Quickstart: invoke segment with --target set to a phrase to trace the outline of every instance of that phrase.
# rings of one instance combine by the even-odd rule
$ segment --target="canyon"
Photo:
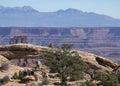
[[[54,47],[58,47],[57,48],[62,44],[66,43],[71,44],[73,44],[73,49],[78,50],[86,51],[92,53],[102,56],[103,56],[112,60],[116,62],[120,63],[120,52],[119,54],[120,46],[120,27],[0,27],[0,44],[1,46],[10,44],[10,41],[16,37],[26,37],[26,43],[36,44],[37,45],[46,46],[50,44],[51,43],[53,43]]]

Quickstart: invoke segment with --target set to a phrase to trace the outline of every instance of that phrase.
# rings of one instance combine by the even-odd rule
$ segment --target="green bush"
[[[10,80],[9,76],[5,76],[1,79],[0,80],[0,85],[2,84],[6,84],[9,80],[10,82]]]
[[[53,43],[49,43],[48,46],[50,48],[54,48],[54,44]]]
[[[3,63],[2,63],[0,67],[0,70],[8,70],[9,67],[9,63],[5,63],[7,62]]]
[[[113,70],[113,74],[117,76],[119,82],[120,84],[120,68],[119,70],[120,66],[119,66]]]
[[[20,79],[20,78],[17,73],[14,73],[14,76],[13,74],[12,79]]]
[[[118,86],[119,82],[118,84],[118,79],[115,75],[102,73],[103,72],[100,72],[95,75],[95,79],[101,81],[103,86]]]
[[[79,55],[76,51],[73,52],[70,50],[71,46],[72,45],[70,45],[66,47],[63,46],[67,45],[68,44],[65,44],[65,45],[64,44],[60,50],[58,49],[54,50],[56,49],[51,50],[44,54],[44,58],[45,62],[44,60],[45,65],[46,65],[51,69],[49,70],[53,70],[51,71],[59,74],[59,78],[61,79],[61,83],[64,84],[66,84],[66,82],[68,78],[69,77],[71,81],[80,80],[82,77],[83,79],[83,72],[85,68],[83,61],[82,61],[80,56]]]
[[[61,45],[61,47],[62,50],[71,50],[71,49],[73,46],[73,44],[65,44],[67,43]]]
[[[98,86],[96,84],[91,81],[87,81],[83,83],[82,86]]]
[[[44,77],[42,83],[42,85],[48,85],[49,83],[49,81],[47,77]]]

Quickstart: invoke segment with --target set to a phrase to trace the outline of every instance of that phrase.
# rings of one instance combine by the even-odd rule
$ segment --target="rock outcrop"
[[[0,55],[0,78],[4,78],[2,77],[7,76],[11,77],[15,74],[13,73],[20,71],[18,70],[22,70],[24,69],[18,66],[16,66],[9,61],[8,59],[3,56]],[[2,69],[4,68],[1,69],[2,65],[2,63],[5,63],[9,65],[5,65],[8,66],[6,70]],[[4,67],[5,67],[6,66],[4,66]]]
[[[112,70],[118,66],[118,64],[113,62],[110,60],[100,56],[97,56],[97,55],[85,52],[79,51],[79,54],[82,58],[85,63],[87,63],[90,68],[95,70],[98,71],[110,73]]]
[[[9,60],[3,56],[1,54],[0,57],[0,66],[1,64],[1,63],[5,62],[9,62]]]
[[[42,53],[48,50],[50,48],[38,46],[30,44],[13,44],[11,45],[1,46],[0,49],[0,54],[10,60],[13,59],[28,58],[38,58],[39,57],[40,58],[41,53]]]
[[[10,60],[13,59],[28,58],[39,58],[44,59],[41,55],[47,51],[51,49],[47,47],[44,47],[40,46],[29,44],[11,44],[13,45],[1,46],[0,49],[0,55],[4,56],[5,57]],[[100,56],[98,56],[94,54],[89,53],[80,51],[78,51],[78,52],[82,59],[90,68],[95,70],[96,71],[101,71],[110,73],[112,70],[118,66],[118,64],[113,62],[112,61]]]

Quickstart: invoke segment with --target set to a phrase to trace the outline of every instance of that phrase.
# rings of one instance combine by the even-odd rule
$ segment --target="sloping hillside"
[[[13,74],[17,73],[15,74],[20,74],[20,71],[33,71],[34,67],[34,66],[25,67],[21,67],[13,65],[16,63],[11,63],[10,60],[15,60],[17,63],[21,63],[19,61],[17,62],[17,60],[22,59],[27,59],[29,61],[31,59],[39,59],[44,60],[44,58],[43,53],[47,53],[52,50],[53,51],[57,49],[51,48],[35,45],[29,44],[11,44],[13,45],[0,46],[0,80],[0,84],[2,83],[2,78],[5,80],[7,80],[3,78],[7,76],[11,79],[8,81],[4,83],[7,83],[2,85],[5,86],[31,86],[35,85],[36,86],[40,86],[43,80],[44,82],[43,71],[47,76],[49,81],[49,85],[53,85],[55,83],[60,83],[60,80],[58,76],[56,76],[56,73],[51,73],[49,70],[51,69],[43,65],[42,65],[40,70],[34,70],[34,73],[38,75],[31,76],[29,75],[23,78],[24,79],[30,80],[28,83],[24,82],[20,83],[20,80],[15,78],[14,79],[10,77],[17,76]],[[87,64],[87,68],[90,69],[94,70],[95,73],[100,72],[106,73],[107,74],[111,74],[113,70],[114,69],[120,66],[118,65],[120,64],[115,63],[110,60],[100,56],[98,56],[94,54],[86,52],[81,51],[77,51],[83,62]],[[77,81],[82,83],[86,81],[91,79],[90,75],[85,72],[85,73],[83,80]],[[67,82],[70,86],[74,86],[78,83],[75,81],[69,81],[71,82]],[[2,67],[3,64],[1,63],[8,63],[8,68],[6,70],[2,69],[1,68],[7,68],[5,67],[6,66]],[[36,81],[34,77],[40,78]],[[73,50],[71,51],[76,51],[74,50]],[[27,64],[32,64],[30,63],[29,63]]]

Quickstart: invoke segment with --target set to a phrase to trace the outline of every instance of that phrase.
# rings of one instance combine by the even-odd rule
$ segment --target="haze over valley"
[[[37,10],[29,6],[17,7],[8,7],[0,6],[0,39],[0,45],[5,45],[10,43],[11,38],[15,38],[17,36],[26,36],[27,38],[27,42],[30,43],[39,45],[46,46],[50,43],[52,43],[57,47],[64,43],[69,43],[74,45],[74,49],[81,50],[94,53],[98,55],[104,56],[113,60],[119,63],[120,55],[119,51],[120,49],[120,27],[120,19],[116,19],[106,15],[103,15],[92,12],[85,12],[75,9],[70,8],[65,10],[60,10],[53,12],[40,12]]]
[[[26,37],[26,39],[27,43],[28,43],[45,46],[50,45],[48,44],[53,43],[55,47],[57,47],[65,43],[72,44],[74,45],[73,48],[79,50],[90,52],[99,55],[104,56],[113,60],[114,61],[119,63],[120,61],[120,51],[119,53],[120,47],[120,28],[118,27],[91,27],[87,28],[77,27],[66,28],[60,27],[1,27],[0,30],[0,45],[7,45],[11,42],[9,41],[18,37],[18,40],[20,36]]]

